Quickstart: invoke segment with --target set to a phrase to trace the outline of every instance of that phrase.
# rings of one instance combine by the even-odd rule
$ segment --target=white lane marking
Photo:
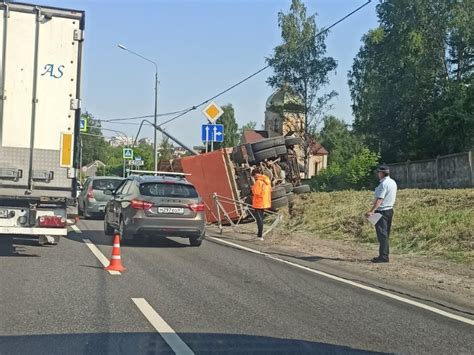
[[[412,305],[455,320],[471,325],[474,325],[474,320],[451,313],[425,304],[406,298],[381,290],[352,281],[314,269],[283,259],[276,257],[275,256],[234,243],[214,237],[209,236],[205,239],[210,239],[225,244],[256,254],[264,256],[276,261],[290,265],[294,267],[308,271],[343,283],[369,291],[404,303]]]
[[[70,226],[71,228],[74,232],[79,234],[83,232],[75,225],[72,225]]]
[[[184,354],[195,354],[165,321],[151,306],[144,298],[132,298],[132,300],[143,314],[156,330],[165,341],[175,353],[179,355]]]
[[[109,265],[109,261],[97,247],[88,239],[83,239],[84,242],[87,246],[100,262],[105,268]],[[108,270],[108,272],[112,275],[120,275],[122,274],[118,271]]]

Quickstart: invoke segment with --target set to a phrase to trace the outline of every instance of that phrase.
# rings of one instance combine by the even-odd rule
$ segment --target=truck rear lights
[[[136,199],[132,199],[134,200],[131,200],[131,207],[135,209],[149,210],[149,209],[153,207],[153,203]]]
[[[42,216],[38,218],[38,221],[39,227],[58,228],[62,228],[66,227],[66,218],[61,216]]]
[[[194,212],[201,212],[205,211],[205,207],[204,203],[200,202],[202,203],[195,204],[197,203],[189,204],[188,207]]]

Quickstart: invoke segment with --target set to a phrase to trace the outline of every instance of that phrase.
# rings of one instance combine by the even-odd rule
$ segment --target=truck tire
[[[293,188],[293,192],[296,194],[298,194],[309,193],[310,191],[311,190],[309,185],[301,185]]]
[[[232,154],[232,158],[233,162],[239,165],[245,163],[245,160],[242,155],[240,151],[236,149]]]
[[[274,147],[285,144],[285,140],[283,136],[278,136],[276,137],[268,138],[258,142],[254,143],[251,145],[254,153]]]
[[[133,237],[130,238],[129,233],[128,233],[124,222],[122,218],[120,220],[120,234],[121,244],[126,245],[131,245],[133,241]]]
[[[244,155],[242,151],[244,149],[246,150],[248,159],[248,163],[253,163],[255,160],[251,144],[243,144],[245,145],[240,145],[234,148],[232,155],[232,156],[234,163],[238,164],[238,165],[242,164],[247,163],[247,161],[244,157]]]
[[[300,145],[302,144],[302,139],[299,137],[286,137],[285,139],[285,143],[287,147],[291,146]]]
[[[272,200],[272,204],[271,208],[272,210],[276,210],[280,208],[286,207],[288,204],[288,200],[286,196],[285,196],[274,200]]]
[[[284,187],[286,191],[286,193],[289,193],[293,191],[293,185],[290,183],[284,183],[277,186],[282,187]]]
[[[293,202],[295,197],[295,194],[292,192],[288,192],[290,193],[286,194],[286,196],[288,200],[289,204]]]
[[[275,150],[278,156],[287,154],[287,147],[285,145],[282,145],[274,147]]]
[[[203,239],[202,237],[191,237],[189,238],[190,246],[194,247],[198,247],[201,246]]]
[[[271,199],[274,200],[278,199],[285,196],[286,194],[286,190],[284,187],[276,186],[278,187],[274,187],[271,192]]]
[[[256,152],[254,152],[255,162],[255,163],[259,163],[260,162],[267,159],[277,158],[277,154],[274,148],[268,148],[270,149],[266,149]]]

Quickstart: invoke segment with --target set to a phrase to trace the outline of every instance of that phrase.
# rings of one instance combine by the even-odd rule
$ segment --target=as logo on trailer
[[[49,76],[54,78],[57,79],[61,78],[64,74],[63,72],[64,66],[65,65],[60,65],[55,68],[55,65],[53,64],[46,64],[44,67],[44,72],[40,75],[42,76],[47,75],[49,72]]]

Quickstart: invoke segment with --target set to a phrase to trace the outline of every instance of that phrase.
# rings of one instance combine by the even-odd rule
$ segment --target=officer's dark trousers
[[[377,213],[381,213],[382,216],[375,226],[378,242],[379,240],[379,258],[386,260],[389,260],[389,239],[392,222],[393,214],[393,209],[382,211],[376,211]]]

